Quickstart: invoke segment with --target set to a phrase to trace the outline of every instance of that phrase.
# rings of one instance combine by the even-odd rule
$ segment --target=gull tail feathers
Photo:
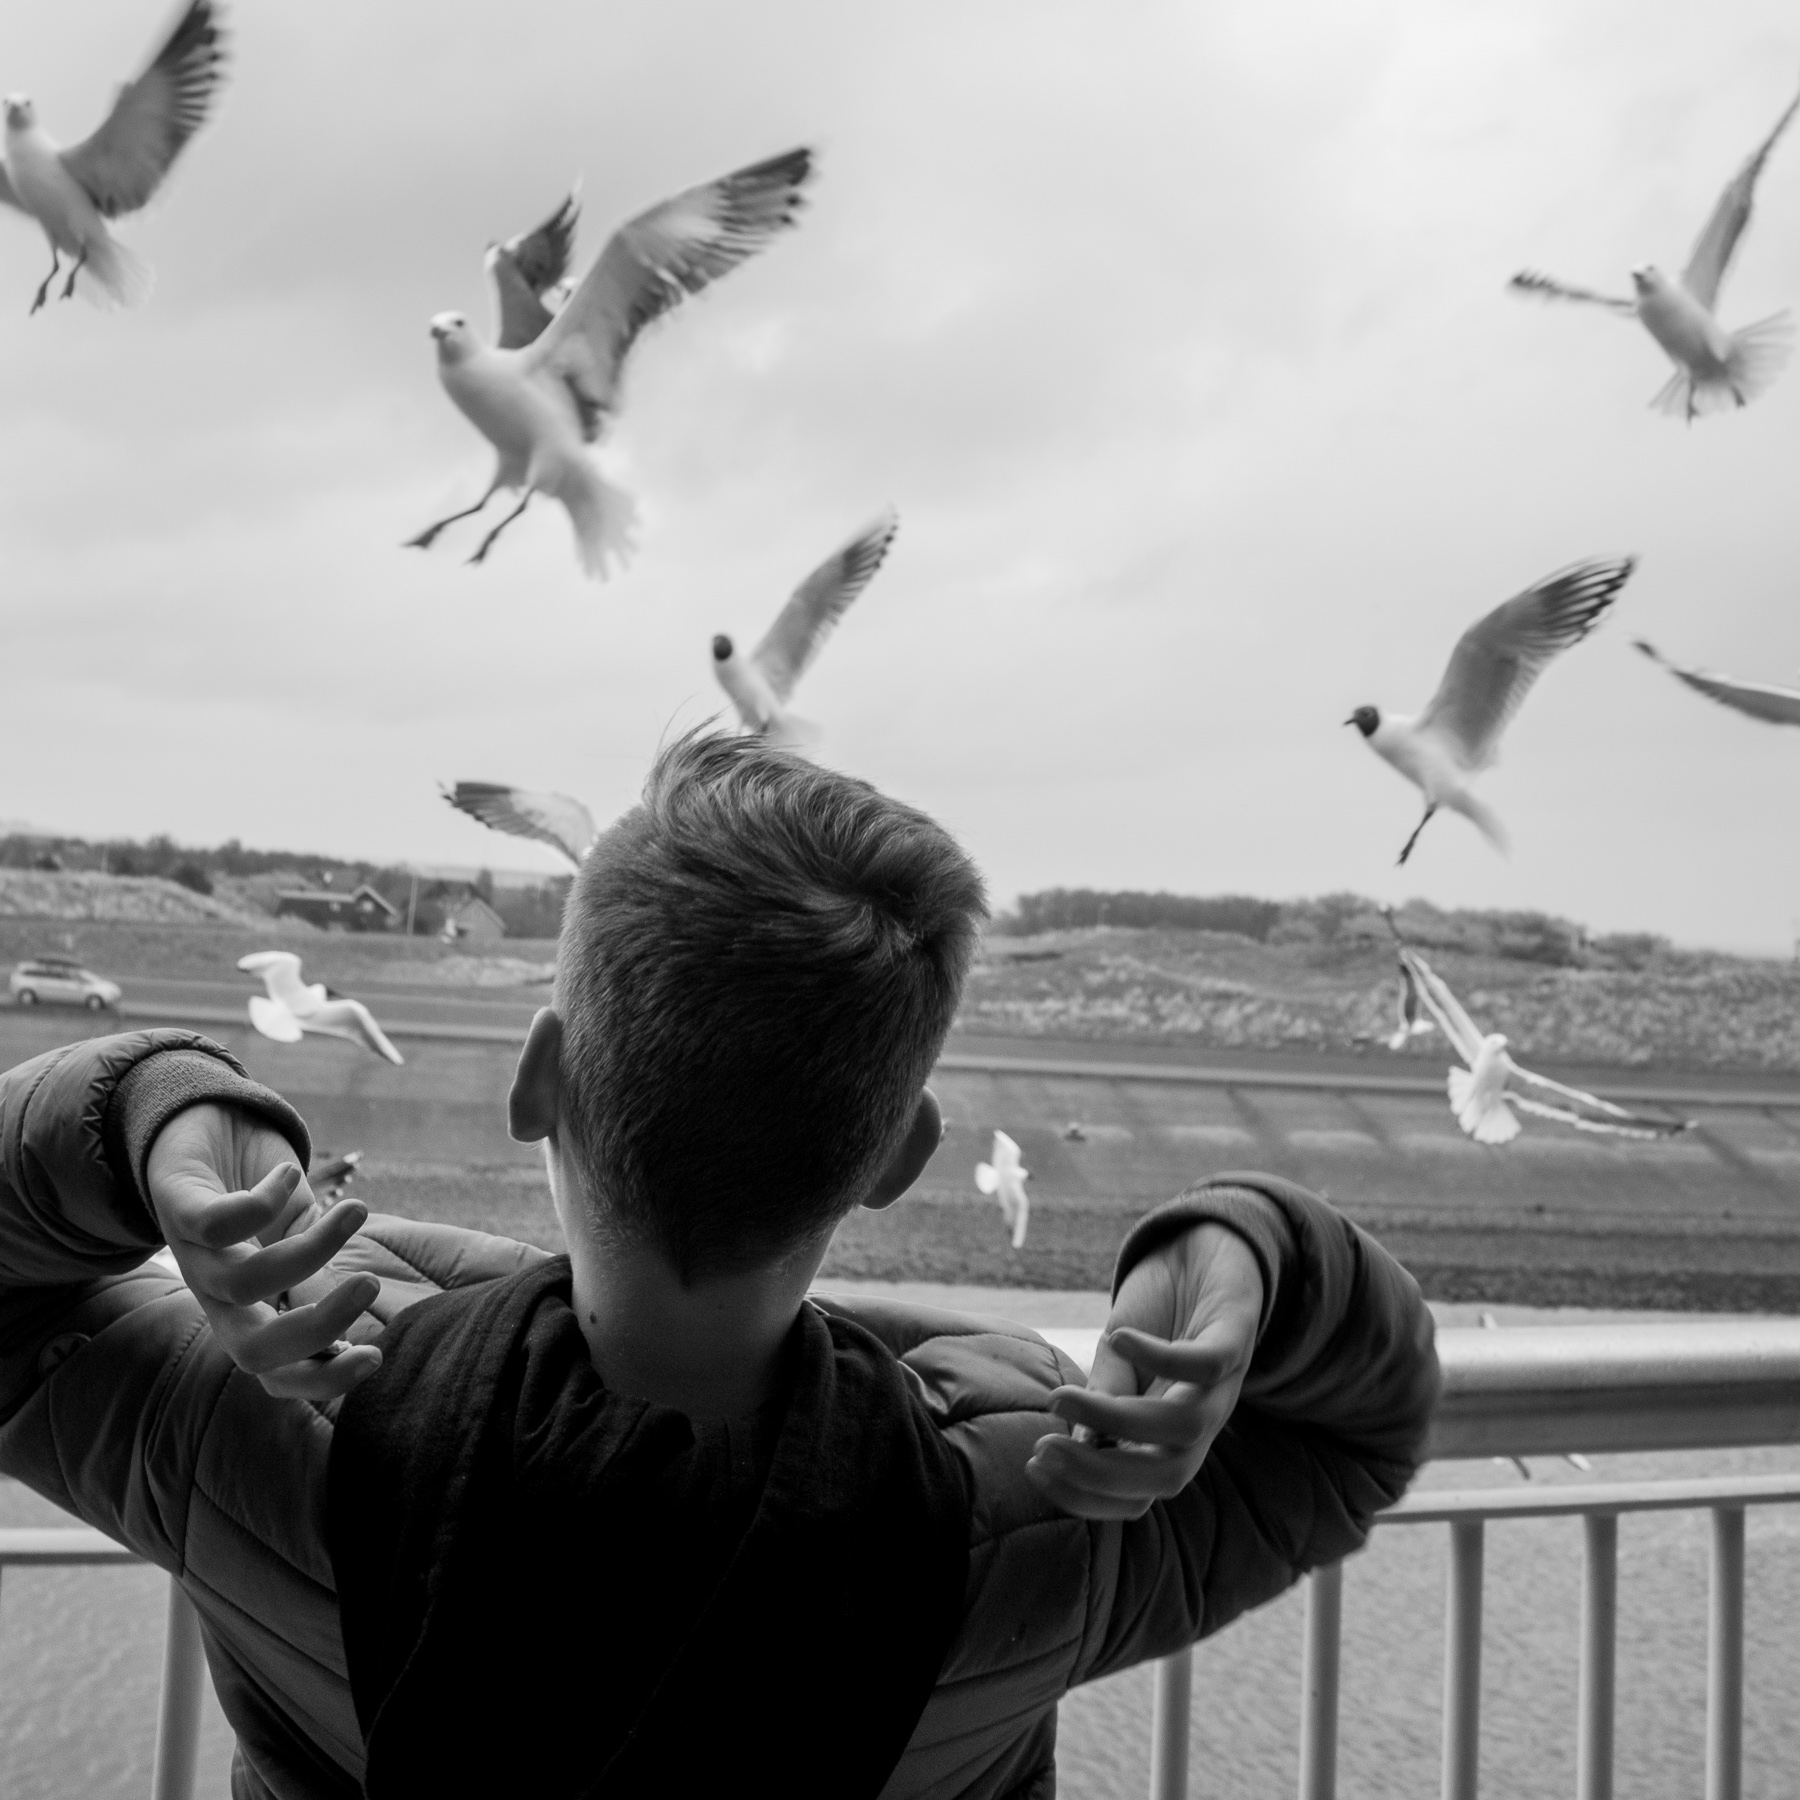
[[[1497,815],[1474,793],[1465,792],[1444,800],[1444,805],[1468,818],[1496,849],[1504,855],[1510,854],[1510,840],[1505,827]]]
[[[763,735],[766,742],[774,746],[797,749],[808,749],[817,745],[823,738],[823,728],[811,720],[793,714],[783,713],[773,720]]]
[[[1484,1111],[1475,1100],[1473,1073],[1463,1069],[1450,1069],[1447,1084],[1450,1101],[1461,1128],[1476,1141],[1486,1144],[1503,1144],[1515,1138],[1521,1130],[1520,1123],[1504,1100],[1498,1100]]]
[[[140,306],[148,299],[154,286],[154,273],[148,262],[108,233],[87,246],[85,263],[76,279],[76,291],[96,305]]]
[[[629,494],[608,482],[585,463],[569,472],[552,491],[568,511],[584,573],[599,581],[627,564],[635,548],[636,504]]]
[[[974,1172],[974,1180],[978,1191],[985,1195],[993,1195],[997,1193],[1000,1185],[997,1171],[988,1163],[977,1163]]]
[[[1687,368],[1679,368],[1650,402],[1653,409],[1684,420],[1743,407],[1767,392],[1785,367],[1793,350],[1794,330],[1792,315],[1785,311],[1733,332],[1724,375],[1697,380]]]

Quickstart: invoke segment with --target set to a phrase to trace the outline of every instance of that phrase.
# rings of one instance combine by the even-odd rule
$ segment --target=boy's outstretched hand
[[[277,1396],[324,1400],[343,1394],[380,1366],[381,1353],[374,1345],[342,1346],[341,1335],[376,1299],[380,1285],[373,1275],[312,1279],[363,1225],[368,1209],[359,1201],[343,1200],[326,1210],[315,1199],[286,1139],[257,1115],[228,1106],[202,1102],[177,1113],[155,1137],[146,1164],[148,1195],[164,1238],[231,1360]]]
[[[1209,1223],[1194,1227],[1137,1262],[1117,1292],[1086,1388],[1062,1386],[1051,1396],[1050,1409],[1077,1428],[1073,1434],[1040,1438],[1026,1467],[1028,1475],[1055,1504],[1078,1517],[1131,1520],[1181,1491],[1198,1471],[1214,1439],[1234,1408],[1255,1347],[1264,1295],[1260,1268],[1246,1241],[1224,1226]]]

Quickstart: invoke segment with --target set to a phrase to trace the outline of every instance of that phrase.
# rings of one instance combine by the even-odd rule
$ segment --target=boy
[[[0,1466],[179,1577],[199,1610],[215,1684],[238,1737],[234,1796],[709,1793],[756,1783],[795,1793],[1033,1799],[1054,1793],[1055,1703],[1074,1684],[1182,1646],[1355,1547],[1414,1472],[1436,1387],[1430,1320],[1410,1279],[1370,1240],[1298,1189],[1259,1175],[1207,1182],[1138,1223],[1120,1251],[1110,1326],[1089,1384],[1031,1333],[887,1301],[806,1299],[835,1225],[852,1207],[891,1205],[921,1173],[942,1132],[928,1077],[950,1025],[986,910],[978,875],[941,827],[861,784],[749,739],[690,736],[663,752],[640,804],[592,849],[569,896],[552,1005],[534,1020],[508,1102],[513,1134],[541,1142],[568,1255],[313,1200],[300,1118],[205,1039],[163,1030],[88,1042],[26,1063],[0,1082]],[[186,1285],[144,1263],[166,1241]]]

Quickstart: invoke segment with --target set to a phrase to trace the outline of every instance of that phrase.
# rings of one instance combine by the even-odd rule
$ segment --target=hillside
[[[1097,1040],[1176,1041],[1199,1046],[1387,1052],[1378,1041],[1393,1029],[1399,985],[1392,948],[1372,935],[1355,934],[1333,941],[1259,941],[1234,933],[1104,927],[989,938],[971,981],[957,1028],[966,1032]],[[1504,1032],[1521,1058],[1638,1067],[1800,1070],[1800,967],[1783,962],[1660,949],[1639,967],[1549,965],[1517,956],[1426,945],[1426,952],[1482,1029]],[[1413,1053],[1442,1062],[1441,1039],[1416,1039]]]
[[[159,924],[223,924],[246,927],[254,922],[250,915],[216,897],[200,893],[161,877],[119,876],[87,871],[57,872],[0,868],[0,917],[38,920]]]

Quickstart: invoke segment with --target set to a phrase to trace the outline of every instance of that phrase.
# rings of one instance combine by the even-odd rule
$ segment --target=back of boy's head
[[[907,1136],[922,1087],[948,1033],[987,910],[980,874],[949,834],[930,818],[858,781],[752,738],[693,733],[667,746],[651,772],[642,801],[589,852],[569,894],[559,948],[556,1003],[563,1022],[561,1134],[608,1226],[656,1247],[685,1282],[771,1264],[819,1235],[862,1198]]]

